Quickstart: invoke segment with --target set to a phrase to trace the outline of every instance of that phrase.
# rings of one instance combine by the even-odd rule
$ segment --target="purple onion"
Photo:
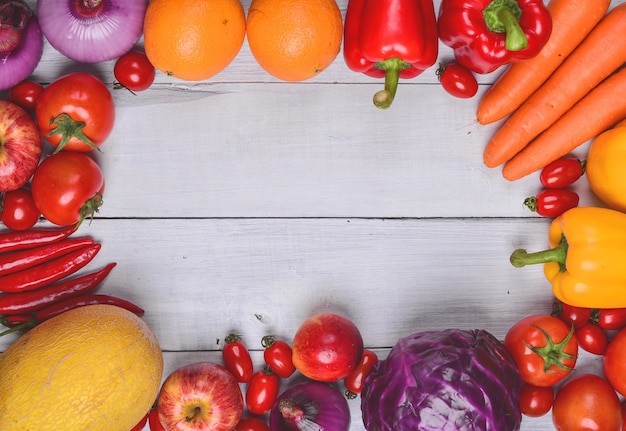
[[[94,63],[116,59],[132,49],[143,33],[143,22],[148,0],[38,0],[37,7],[37,12],[42,31],[52,47],[70,59],[85,63]]]
[[[0,16],[3,30],[0,34],[2,48],[0,52],[0,90],[5,90],[10,88],[27,78],[36,68],[41,58],[43,51],[43,37],[37,19],[25,2],[14,1],[2,5]]]
[[[313,381],[305,381],[286,390],[278,397],[270,413],[269,424],[270,431],[315,431],[319,430],[328,431],[348,431],[351,422],[349,407],[347,401],[339,390],[330,384]]]

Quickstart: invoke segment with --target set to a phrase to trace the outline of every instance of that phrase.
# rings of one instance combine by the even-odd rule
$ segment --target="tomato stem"
[[[93,220],[94,216],[99,210],[103,203],[102,194],[97,192],[93,197],[86,201],[84,205],[81,208],[79,213],[80,217],[76,225],[76,229],[81,225],[85,218],[89,217],[91,222]]]
[[[528,349],[537,354],[544,360],[544,372],[548,373],[551,366],[555,366],[566,371],[572,371],[573,369],[562,362],[566,359],[575,360],[577,357],[564,352],[564,349],[573,337],[574,333],[574,329],[573,325],[567,336],[559,343],[555,343],[546,331],[538,326],[534,325],[538,330],[542,332],[546,339],[546,345],[543,347],[536,347],[532,346],[525,341],[524,343]]]
[[[56,153],[62,150],[72,138],[76,138],[90,147],[99,151],[101,151],[99,147],[91,141],[91,139],[85,135],[82,129],[85,127],[85,123],[73,120],[67,113],[62,113],[50,121],[51,125],[55,125],[57,126],[44,136],[49,137],[56,135],[61,135],[61,139],[54,153]]]

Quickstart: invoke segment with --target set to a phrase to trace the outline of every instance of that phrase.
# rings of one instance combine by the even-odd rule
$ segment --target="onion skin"
[[[325,431],[349,431],[351,418],[348,404],[342,393],[335,387],[328,383],[313,381],[304,381],[284,391],[277,399],[270,412],[269,425],[270,431],[294,431],[323,429]]]
[[[84,2],[80,0],[37,0],[37,12],[41,29],[52,47],[68,58],[83,63],[95,63],[116,59],[132,49],[143,33],[143,20],[147,6],[149,0],[96,0],[89,2]],[[85,7],[83,3],[94,3],[91,9]]]
[[[7,90],[30,76],[38,65],[43,53],[43,36],[37,19],[33,14],[20,36],[21,40],[17,48],[7,53],[0,54],[0,91]]]

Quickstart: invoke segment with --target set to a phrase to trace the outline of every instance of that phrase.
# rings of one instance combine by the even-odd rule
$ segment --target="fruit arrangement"
[[[314,2],[310,9],[293,2],[253,0],[246,14],[239,1],[206,2],[206,10],[173,0],[133,1],[134,13],[118,12],[134,25],[117,29],[117,50],[110,54],[85,42],[77,47],[53,34],[66,31],[51,28],[50,2],[39,1],[36,15],[21,2],[3,2],[1,8],[19,24],[8,33],[29,39],[25,54],[32,60],[16,72],[6,68],[8,101],[0,101],[0,125],[4,156],[0,165],[0,189],[3,193],[2,221],[8,231],[0,239],[0,320],[8,328],[2,335],[25,330],[25,337],[50,339],[51,322],[82,324],[80,314],[107,307],[125,315],[119,331],[141,324],[142,308],[118,297],[91,293],[107,276],[115,262],[94,273],[70,277],[91,261],[102,246],[88,238],[67,238],[97,213],[104,200],[104,175],[97,162],[117,119],[109,87],[89,72],[72,72],[44,86],[29,78],[39,59],[42,34],[60,53],[81,64],[114,61],[115,88],[127,89],[135,95],[150,88],[158,72],[187,81],[204,81],[222,72],[238,54],[247,35],[250,51],[260,67],[279,80],[293,82],[314,78],[333,63],[343,47],[346,67],[385,82],[385,88],[374,95],[374,105],[385,110],[392,105],[400,79],[412,79],[437,63],[439,40],[454,49],[455,60],[442,65],[436,74],[444,90],[458,98],[473,98],[479,88],[475,76],[509,66],[482,100],[486,101],[504,85],[508,96],[512,84],[503,84],[518,68],[535,80],[534,93],[516,97],[521,103],[500,116],[512,115],[485,148],[485,164],[493,168],[507,161],[502,174],[513,181],[540,169],[543,190],[523,202],[534,212],[553,219],[549,234],[553,257],[516,250],[511,259],[515,267],[542,262],[559,304],[558,316],[531,316],[513,326],[502,343],[489,334],[458,329],[415,334],[413,339],[402,339],[384,360],[367,348],[357,327],[343,316],[330,313],[308,317],[290,342],[269,334],[261,340],[264,366],[256,367],[245,342],[245,328],[224,338],[222,364],[207,361],[184,365],[161,381],[162,361],[158,344],[145,326],[139,332],[151,339],[145,352],[119,356],[136,366],[139,359],[150,357],[151,378],[120,402],[133,407],[131,413],[98,425],[64,425],[72,429],[143,429],[272,430],[307,429],[312,426],[347,431],[351,422],[348,400],[360,397],[365,427],[377,430],[398,417],[417,426],[441,427],[449,423],[461,429],[479,421],[482,429],[519,429],[522,414],[537,417],[551,412],[557,429],[576,429],[582,421],[597,421],[608,429],[621,429],[623,417],[620,401],[625,391],[623,380],[623,326],[615,322],[624,306],[624,282],[620,275],[624,192],[619,161],[624,151],[624,104],[604,102],[624,89],[623,43],[611,44],[610,59],[600,56],[598,69],[577,75],[572,71],[596,58],[599,44],[612,32],[622,32],[625,8],[619,5],[607,14],[608,2],[588,2],[585,14],[595,7],[603,12],[576,24],[587,24],[576,43],[565,40],[573,24],[564,24],[562,1],[536,2],[530,24],[517,15],[517,28],[504,31],[484,28],[510,57],[493,56],[481,63],[474,40],[462,40],[456,32],[462,2],[443,1],[437,18],[432,2],[406,2],[400,13],[382,2],[350,0],[344,26],[336,2]],[[393,374],[414,361],[430,366],[429,350],[419,343],[422,337],[460,362],[429,368],[433,373],[400,383],[423,391],[425,418],[407,417],[391,386],[403,379]],[[443,383],[451,373],[460,375],[505,405],[492,402],[476,407],[453,405],[437,410],[453,388]],[[524,129],[529,109],[522,103],[525,98],[540,106],[561,92],[556,104],[561,111],[521,140],[511,139],[510,130]],[[579,348],[603,358],[605,378],[590,374],[573,376]],[[568,188],[585,175],[593,192],[612,209],[579,207],[578,194]],[[590,138],[593,142],[586,162],[565,155]],[[11,357],[21,355],[17,341],[0,359],[10,373],[17,373]],[[84,18],[101,13],[102,2],[85,2],[77,11]],[[86,347],[79,355],[94,362],[106,340]],[[468,387],[454,389],[462,403],[474,404],[476,394]],[[589,316],[563,321],[567,307],[588,310]],[[500,386],[474,369],[484,367],[510,383]],[[20,398],[0,399],[0,413],[16,410]],[[584,275],[590,254],[603,270]],[[22,53],[23,47],[10,39],[2,53]],[[25,354],[48,352],[40,339]],[[43,232],[33,226],[46,221],[61,228]],[[293,53],[284,42],[305,34]],[[601,253],[596,253],[597,240],[590,232],[603,232]],[[542,76],[528,74],[534,66],[554,74]],[[512,2],[496,2],[496,16]],[[56,420],[43,413],[36,425]],[[103,415],[110,415],[112,404],[103,403]],[[66,393],[51,393],[50,399],[64,399]],[[508,40],[507,33],[515,33],[522,42]],[[134,46],[143,37],[145,53]],[[482,102],[477,115],[482,124],[492,121],[481,117]],[[527,35],[533,22],[541,31]],[[61,420],[71,424],[70,413],[63,413]],[[401,347],[418,345],[409,355]],[[576,75],[564,90],[562,81]],[[299,25],[304,22],[311,28],[306,33]],[[366,30],[375,24],[380,34]],[[97,392],[89,399],[99,404]],[[385,51],[390,42],[397,51]],[[96,387],[79,381],[80,387]]]

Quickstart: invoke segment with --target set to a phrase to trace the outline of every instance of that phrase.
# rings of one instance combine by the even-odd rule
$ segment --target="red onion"
[[[28,5],[22,1],[10,1],[0,4],[0,90],[6,90],[25,79],[34,71],[40,60],[43,52],[43,36],[36,18]]]
[[[330,384],[313,381],[305,381],[286,390],[278,397],[270,413],[269,423],[270,431],[348,431],[351,423],[349,407],[347,401],[339,390]]]
[[[38,0],[37,7],[37,12],[42,31],[52,46],[58,51],[70,59],[85,63],[94,63],[116,59],[130,50],[142,35],[144,15],[149,0]]]

